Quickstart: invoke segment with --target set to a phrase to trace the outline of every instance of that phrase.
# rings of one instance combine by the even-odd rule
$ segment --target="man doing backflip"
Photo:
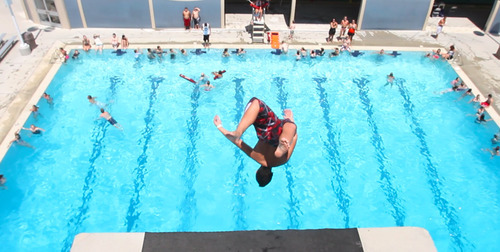
[[[269,107],[262,101],[254,97],[249,102],[246,107],[245,112],[236,130],[231,132],[222,127],[222,122],[217,114],[214,118],[214,123],[221,133],[250,157],[262,166],[257,171],[256,178],[259,186],[264,187],[271,181],[273,174],[271,168],[285,164],[290,158],[294,150],[297,140],[297,134],[292,111],[288,109],[284,109],[284,119],[279,119]],[[253,149],[241,140],[241,136],[252,123],[254,126],[259,140]]]

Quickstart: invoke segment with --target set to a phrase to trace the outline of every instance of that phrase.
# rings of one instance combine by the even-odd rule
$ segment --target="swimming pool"
[[[439,94],[457,76],[447,62],[431,61],[417,53],[405,53],[397,58],[367,54],[357,57],[345,55],[331,59],[327,57],[297,61],[293,55],[277,56],[266,50],[250,50],[242,57],[220,58],[221,50],[212,49],[205,54],[177,56],[175,60],[149,61],[144,57],[136,63],[131,51],[119,57],[106,50],[103,55],[82,54],[81,59],[62,66],[46,91],[54,97],[54,107],[40,99],[41,116],[36,120],[31,116],[24,126],[34,124],[47,130],[39,137],[22,131],[22,137],[37,149],[13,145],[0,165],[0,170],[7,178],[8,190],[0,190],[0,238],[6,251],[68,251],[75,235],[81,232],[125,232],[212,231],[407,226],[419,226],[428,229],[439,251],[489,251],[499,247],[499,161],[480,149],[491,148],[490,137],[499,130],[493,123],[478,125],[470,115],[476,113],[468,98],[455,103],[460,93]],[[273,169],[274,179],[266,188],[259,188],[255,180],[255,171],[259,166],[224,138],[212,124],[215,113],[220,116],[225,127],[232,130],[242,116],[245,103],[254,96],[263,100],[278,114],[285,108],[293,109],[300,139],[291,160],[283,166]],[[179,77],[183,74],[196,80],[201,72],[209,73],[218,70],[226,70],[223,79],[212,81],[215,89],[206,91]],[[125,129],[121,132],[99,118],[98,108],[89,104],[86,98],[90,94],[107,104],[107,110]],[[242,138],[252,147],[257,141],[252,128]],[[394,73],[397,79],[393,86],[386,86],[386,74]]]

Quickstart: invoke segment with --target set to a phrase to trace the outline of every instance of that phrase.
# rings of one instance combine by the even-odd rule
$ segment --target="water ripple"
[[[198,119],[197,113],[199,105],[200,90],[198,85],[194,85],[193,91],[191,95],[191,116],[187,124],[187,135],[189,142],[186,152],[186,164],[182,176],[185,182],[186,194],[181,204],[180,209],[182,215],[181,218],[181,222],[178,231],[189,231],[195,221],[197,215],[196,214],[197,209],[195,196],[194,183],[197,177],[197,173],[196,169],[198,162],[197,148],[199,117]]]
[[[244,164],[244,156],[239,148],[235,148],[235,152],[234,154],[237,166],[237,171],[235,175],[235,185],[233,188],[233,194],[235,198],[236,204],[233,208],[236,225],[235,230],[248,230],[248,225],[246,222],[244,209],[246,209],[244,198],[246,194],[246,189],[247,183],[246,179],[242,175],[245,167]],[[236,105],[235,103],[236,112],[234,120],[237,124],[242,117],[244,106],[244,92],[242,82],[246,79],[238,78],[234,78],[233,81],[235,84],[235,95]]]
[[[301,211],[299,206],[300,204],[297,198],[294,194],[293,188],[294,186],[294,180],[292,175],[290,171],[291,167],[288,162],[284,165],[287,182],[287,189],[289,193],[289,203],[288,201],[289,208],[288,213],[289,219],[290,225],[289,223],[288,229],[299,229],[300,224],[298,220],[299,214]],[[272,80],[278,88],[278,98],[277,100],[280,105],[281,111],[288,108],[287,101],[288,93],[284,89],[284,83],[285,79],[280,77],[276,77]]]
[[[76,215],[71,218],[68,223],[68,234],[63,243],[62,251],[69,251],[71,247],[74,237],[81,231],[79,231],[86,217],[93,194],[93,187],[96,177],[96,161],[101,155],[104,146],[103,141],[104,141],[109,124],[104,120],[100,120],[95,123],[95,125],[93,129],[91,137],[93,141],[92,148],[92,153],[89,159],[89,167],[87,175],[85,178],[83,189],[82,202],[81,206],[75,211]],[[121,78],[114,76],[110,78],[110,84],[109,88],[111,99],[116,95],[116,90],[117,84],[123,83],[122,82]]]
[[[138,166],[134,169],[136,175],[134,181],[134,191],[130,201],[127,213],[126,220],[127,232],[131,232],[136,226],[136,221],[140,218],[140,213],[137,209],[137,207],[140,202],[140,191],[145,187],[144,176],[147,171],[146,165],[148,161],[147,151],[149,147],[149,143],[152,138],[154,129],[153,123],[156,111],[153,109],[157,99],[157,89],[164,78],[162,77],[154,77],[150,76],[149,79],[151,83],[151,87],[149,97],[149,102],[148,109],[144,118],[145,126],[142,132],[142,138],[138,142],[143,145],[141,153],[137,159]]]
[[[341,158],[339,151],[340,141],[340,135],[336,133],[337,131],[332,125],[330,121],[330,106],[327,99],[327,94],[325,90],[322,86],[322,83],[326,82],[326,78],[312,78],[317,84],[317,89],[319,97],[319,103],[323,111],[323,117],[325,122],[325,126],[327,130],[327,141],[324,141],[324,147],[327,153],[327,157],[335,177],[331,182],[331,186],[337,197],[338,201],[338,206],[341,212],[344,214],[343,219],[345,228],[349,228],[349,222],[350,218],[349,213],[350,201],[350,197],[344,189],[343,186],[346,182],[344,175],[345,171],[344,166],[345,165]]]
[[[429,185],[434,197],[434,203],[439,210],[441,216],[444,219],[451,238],[460,250],[463,251],[465,246],[464,241],[466,241],[462,234],[458,225],[458,217],[455,208],[449,205],[448,201],[443,198],[443,193],[441,190],[442,184],[437,169],[432,160],[432,156],[427,144],[426,135],[413,111],[414,105],[411,101],[409,93],[404,85],[406,82],[403,78],[399,78],[394,81],[398,88],[403,100],[403,106],[407,115],[410,119],[412,123],[411,125],[412,133],[418,138],[420,145],[420,153],[425,159],[427,164],[425,168],[425,172],[427,176]]]
[[[398,198],[398,191],[394,187],[391,176],[386,167],[387,159],[385,152],[385,148],[383,140],[378,130],[378,127],[373,117],[373,107],[368,96],[369,87],[366,84],[370,81],[363,77],[362,78],[352,80],[357,86],[359,90],[359,97],[363,105],[363,109],[367,115],[367,120],[372,132],[371,142],[375,150],[378,164],[378,169],[380,173],[380,180],[379,182],[387,198],[393,209],[391,211],[397,226],[403,226],[406,214]]]

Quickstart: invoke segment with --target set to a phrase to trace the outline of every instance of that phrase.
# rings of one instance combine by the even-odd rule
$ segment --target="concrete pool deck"
[[[0,158],[8,148],[7,144],[13,137],[13,133],[25,120],[29,115],[29,107],[38,101],[41,93],[60,63],[51,63],[52,53],[60,46],[76,47],[80,45],[82,35],[101,34],[106,50],[111,48],[109,41],[112,33],[126,34],[131,43],[131,48],[151,46],[159,44],[164,48],[201,48],[202,31],[185,31],[181,29],[75,29],[71,30],[47,27],[35,24],[23,18],[25,13],[14,3],[14,9],[21,31],[32,30],[38,46],[29,56],[21,56],[19,52],[19,42],[0,63],[0,136],[3,141]],[[457,59],[451,62],[457,72],[467,84],[474,83],[474,91],[482,93],[483,99],[490,92],[496,100],[488,110],[498,124],[500,120],[493,110],[500,111],[500,70],[500,62],[494,55],[497,51],[499,38],[485,35],[467,19],[459,18],[448,18],[447,24],[438,40],[430,36],[435,30],[437,19],[430,19],[427,28],[423,31],[358,31],[354,39],[352,49],[357,50],[378,50],[382,48],[388,51],[395,50],[417,50],[428,51],[432,48],[448,48],[451,43],[455,45],[460,55]],[[213,48],[238,48],[236,47],[270,49],[269,44],[251,44],[250,34],[245,31],[245,25],[250,20],[244,15],[227,15],[228,24],[226,29],[212,29],[211,41]],[[323,47],[329,50],[338,46],[338,43],[328,44],[324,41],[327,36],[328,24],[296,24],[295,35],[293,41],[288,41],[291,49],[301,48],[316,49]],[[11,36],[17,33],[6,6],[0,4],[0,32],[4,32]],[[281,31],[286,38],[288,32],[282,18],[278,16],[268,16],[268,26],[273,30]]]

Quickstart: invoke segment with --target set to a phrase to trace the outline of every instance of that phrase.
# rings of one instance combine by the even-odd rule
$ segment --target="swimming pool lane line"
[[[181,213],[181,221],[177,231],[183,232],[184,231],[190,231],[195,221],[197,214],[196,198],[195,196],[194,183],[198,175],[196,169],[198,162],[198,153],[197,149],[198,131],[199,119],[197,113],[199,105],[200,90],[198,85],[195,84],[191,95],[191,116],[187,123],[187,127],[188,131],[186,133],[189,140],[189,145],[187,148],[186,162],[182,176],[184,177],[184,183],[187,190],[184,198],[180,206],[179,210]]]
[[[145,117],[144,118],[145,126],[142,132],[142,139],[139,139],[138,143],[142,143],[142,151],[137,160],[137,166],[134,170],[135,174],[135,178],[133,182],[134,188],[133,194],[130,200],[129,206],[127,211],[126,220],[127,232],[131,232],[137,226],[136,223],[140,216],[140,211],[137,211],[137,207],[140,202],[140,193],[145,186],[144,177],[145,173],[147,173],[147,169],[146,165],[148,161],[147,151],[155,129],[154,124],[155,113],[154,106],[156,104],[157,96],[157,89],[164,79],[163,77],[156,77],[150,76],[149,79],[151,86],[149,97],[149,102]]]
[[[94,183],[96,178],[96,161],[101,155],[103,147],[104,148],[103,144],[109,124],[106,120],[98,120],[95,124],[92,135],[94,139],[92,153],[89,159],[90,164],[83,188],[82,204],[78,209],[78,213],[72,217],[68,223],[68,230],[74,229],[74,231],[69,231],[67,236],[64,241],[62,248],[62,251],[68,251],[71,247],[74,238],[79,232],[80,227],[85,219],[84,217],[87,213],[89,208],[89,203],[92,198],[93,192],[93,188],[91,187]],[[112,97],[116,96],[116,84],[122,82],[121,78],[115,76],[110,78],[110,84],[109,89]]]
[[[288,229],[298,229],[300,225],[298,219],[299,213],[301,212],[300,208],[300,204],[297,198],[294,194],[293,190],[294,182],[293,177],[290,171],[291,166],[288,161],[284,165],[287,182],[287,188],[289,195],[289,199],[288,204],[290,209],[287,211],[289,219],[289,223]],[[284,83],[285,79],[281,77],[276,77],[272,79],[274,84],[275,83],[278,88],[278,95],[277,100],[280,105],[281,112],[288,108],[287,100],[288,94],[284,89]]]
[[[324,148],[327,153],[327,159],[330,164],[335,177],[331,181],[332,190],[334,191],[337,197],[339,210],[344,214],[343,219],[345,228],[351,228],[349,223],[350,219],[349,211],[350,205],[350,197],[344,189],[343,186],[346,182],[344,175],[345,171],[345,164],[342,160],[339,150],[340,143],[339,136],[336,129],[334,129],[330,120],[330,106],[327,99],[327,93],[321,84],[326,82],[327,78],[323,77],[321,78],[313,78],[313,81],[316,82],[317,86],[316,90],[318,91],[319,99],[319,104],[322,109],[325,126],[327,130],[327,141],[324,141]]]
[[[246,208],[245,201],[246,189],[248,182],[243,176],[245,168],[244,164],[245,156],[239,148],[235,147],[234,150],[234,156],[236,161],[237,169],[235,175],[233,190],[233,194],[236,204],[233,208],[234,215],[235,219],[235,230],[248,230],[248,225],[245,217],[247,206]],[[235,114],[234,122],[238,124],[243,115],[244,109],[245,104],[243,98],[245,94],[242,83],[246,79],[240,78],[234,78],[233,81],[235,84],[235,93],[234,97],[236,101],[235,108],[236,113]]]
[[[379,184],[385,195],[387,200],[391,205],[393,209],[391,211],[397,226],[404,226],[405,216],[406,216],[405,211],[400,202],[398,195],[398,191],[394,187],[390,173],[387,169],[386,165],[388,161],[386,156],[384,143],[382,137],[379,132],[377,124],[373,116],[372,104],[370,99],[368,96],[369,88],[366,84],[370,81],[362,76],[361,78],[353,79],[353,83],[357,85],[359,92],[358,92],[360,101],[367,116],[367,121],[372,133],[371,138],[371,143],[374,148],[376,155],[376,159],[378,163],[378,170],[380,174]]]
[[[427,176],[431,191],[434,197],[434,204],[438,209],[442,218],[443,218],[450,233],[450,236],[454,243],[458,246],[460,250],[464,250],[465,246],[464,241],[470,243],[461,233],[455,208],[449,204],[447,200],[442,197],[443,193],[441,190],[442,184],[437,169],[432,160],[432,156],[428,147],[426,139],[426,133],[422,128],[413,110],[415,106],[412,102],[408,91],[404,85],[407,82],[402,78],[398,78],[394,81],[398,88],[400,94],[403,99],[403,106],[407,116],[410,118],[411,124],[410,126],[413,134],[416,136],[420,144],[420,153],[425,159],[427,163],[425,173]]]

